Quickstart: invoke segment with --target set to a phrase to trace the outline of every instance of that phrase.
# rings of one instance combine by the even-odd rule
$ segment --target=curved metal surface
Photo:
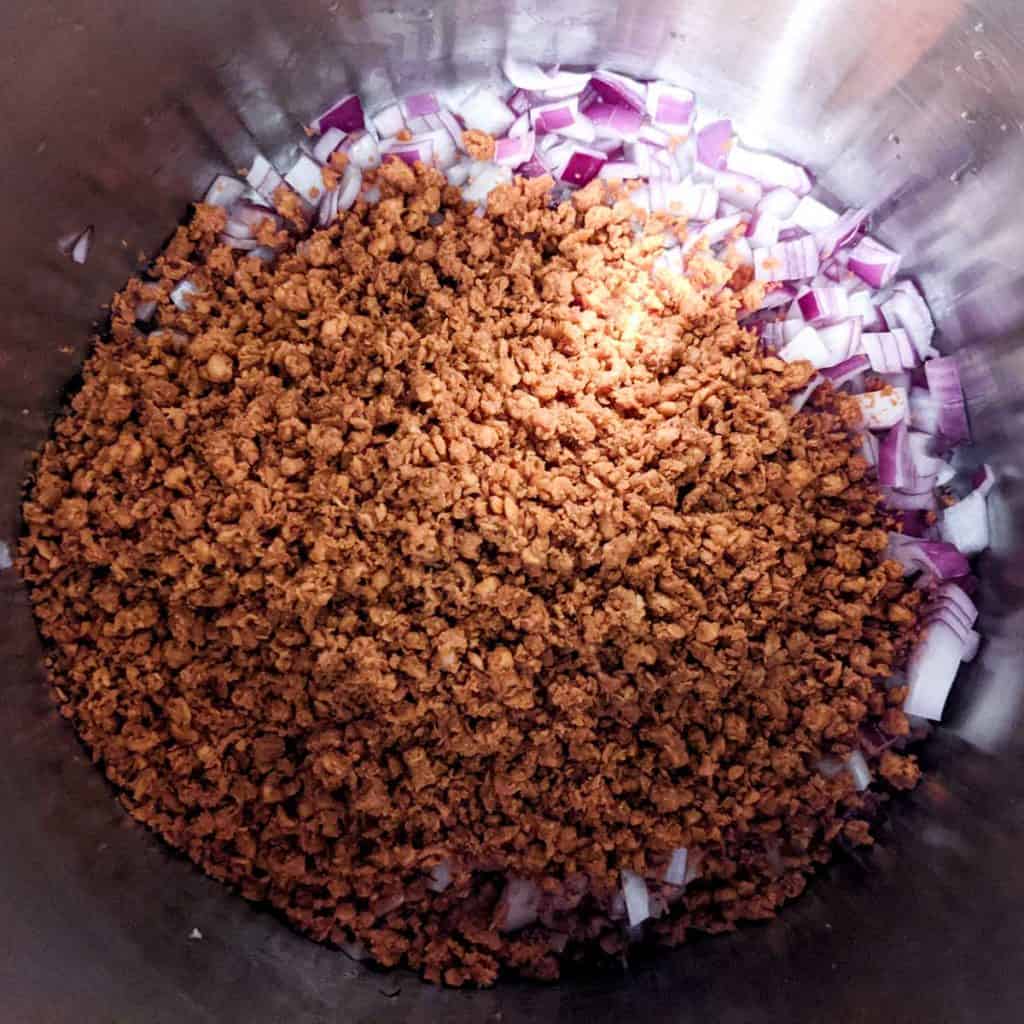
[[[504,52],[584,65],[602,59],[627,71],[674,78],[695,88],[707,104],[734,114],[746,139],[804,158],[828,193],[877,208],[882,237],[903,249],[934,303],[946,349],[960,349],[978,447],[967,459],[994,461],[1002,478],[982,590],[986,647],[958,694],[952,722],[928,748],[932,780],[893,810],[878,848],[861,862],[839,863],[779,920],[636,965],[619,976],[570,978],[554,988],[512,983],[484,993],[439,991],[404,975],[395,982],[303,940],[194,870],[129,821],[49,702],[27,600],[10,570],[0,572],[0,616],[3,839],[0,843],[0,1020],[15,1022],[228,1022],[621,1020],[750,1022],[765,1021],[1008,1021],[1017,1017],[1024,990],[1024,876],[1016,868],[1024,843],[1024,746],[1015,738],[1024,652],[1022,422],[1024,279],[1019,202],[1024,108],[1024,9],[1014,0],[775,0],[668,0],[664,2],[396,0],[130,4],[124,0],[63,0],[14,11],[0,44],[0,119],[5,133],[0,214],[0,541],[16,538],[18,486],[82,354],[100,305],[133,269],[136,254],[157,248],[192,196],[219,170],[246,164],[256,149],[285,160],[302,123],[349,84],[377,101],[409,86],[484,74]],[[90,222],[98,227],[87,266],[75,267],[56,254],[55,239]]]

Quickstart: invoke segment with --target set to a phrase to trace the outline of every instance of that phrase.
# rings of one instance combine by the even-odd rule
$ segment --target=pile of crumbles
[[[652,916],[639,930],[662,945],[773,915],[838,843],[870,844],[869,821],[888,790],[915,784],[919,768],[891,742],[907,735],[903,686],[885,686],[915,638],[918,595],[884,554],[889,523],[860,452],[855,403],[824,385],[800,413],[788,403],[815,371],[771,357],[737,321],[760,304],[763,286],[695,246],[685,276],[658,268],[667,233],[686,231],[669,217],[642,218],[624,195],[599,180],[558,204],[545,177],[499,187],[477,211],[436,171],[391,161],[366,179],[381,200],[364,200],[302,241],[268,220],[259,239],[277,250],[272,264],[219,244],[224,210],[201,205],[148,271],[113,300],[111,325],[84,366],[84,380],[40,456],[27,496],[20,554],[61,709],[136,818],[249,900],[268,901],[308,935],[453,985],[491,983],[506,969],[551,980],[568,961],[620,960],[632,938],[622,893],[623,870],[646,879]],[[868,732],[879,740],[869,761],[881,784],[863,792],[840,766]],[[674,849],[689,850],[685,885],[663,882]],[[195,289],[184,311],[169,296],[186,277]],[[135,322],[138,304],[159,303],[150,329]]]

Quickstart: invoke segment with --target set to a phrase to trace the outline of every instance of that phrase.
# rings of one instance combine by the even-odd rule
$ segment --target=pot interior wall
[[[101,305],[133,271],[139,252],[154,252],[213,174],[248,164],[256,150],[286,164],[304,123],[338,93],[357,87],[372,105],[414,86],[490,74],[504,53],[564,64],[606,63],[627,72],[672,78],[695,89],[707,105],[731,113],[747,142],[784,151],[811,165],[825,194],[875,208],[879,235],[902,251],[932,300],[944,349],[960,351],[977,444],[963,459],[993,462],[1002,480],[980,587],[986,647],[959,689],[951,720],[924,755],[934,779],[894,809],[877,852],[839,865],[778,920],[641,964],[619,976],[573,978],[548,989],[517,983],[481,993],[439,991],[402,976],[397,996],[391,981],[305,941],[195,871],[130,822],[49,701],[26,597],[9,569],[0,573],[3,765],[0,793],[6,836],[0,847],[0,913],[6,925],[0,967],[0,1016],[10,1021],[525,1021],[529,1019],[689,1021],[838,1020],[1009,1020],[1024,994],[1021,962],[1024,877],[1014,866],[1022,845],[1023,747],[1016,741],[1024,611],[1024,558],[1020,554],[1024,283],[1020,191],[1024,100],[1024,10],[1012,0],[967,4],[954,0],[741,0],[642,2],[452,0],[435,4],[397,0],[129,4],[69,2],[25,5],[0,38],[0,112],[5,133],[0,219],[0,540],[14,546],[19,486],[80,361]],[[86,267],[74,266],[56,252],[55,239],[95,223],[96,242]]]

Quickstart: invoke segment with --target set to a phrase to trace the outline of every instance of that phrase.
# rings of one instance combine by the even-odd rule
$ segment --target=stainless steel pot
[[[612,976],[572,978],[553,988],[514,983],[481,993],[440,991],[408,977],[386,978],[306,941],[196,872],[129,821],[49,702],[27,599],[9,569],[0,573],[2,665],[0,793],[0,1020],[7,1022],[205,1022],[635,1020],[652,1021],[1007,1021],[1018,1019],[1024,991],[1024,747],[1015,733],[1024,656],[1024,557],[1021,553],[1024,349],[1018,329],[1024,319],[1024,212],[1024,6],[1013,0],[664,0],[657,2],[422,0],[160,2],[65,0],[14,6],[0,42],[0,239],[0,539],[14,544],[20,482],[76,369],[100,306],[132,271],[139,251],[153,251],[214,172],[247,164],[256,150],[286,161],[300,125],[348,85],[375,102],[415,85],[486,73],[505,52],[565,63],[607,62],[629,72],[675,78],[736,119],[746,139],[803,158],[835,197],[878,207],[881,237],[901,248],[930,295],[946,349],[960,352],[978,447],[964,458],[995,463],[1002,482],[993,510],[995,544],[983,567],[984,651],[961,684],[948,722],[924,755],[932,781],[893,808],[878,849],[860,861],[839,863],[777,921],[690,947]],[[84,268],[58,255],[54,240],[89,223],[96,224],[95,250]]]

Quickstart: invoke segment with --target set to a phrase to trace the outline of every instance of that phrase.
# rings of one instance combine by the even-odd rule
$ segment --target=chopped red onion
[[[939,534],[943,540],[953,545],[964,555],[978,554],[989,546],[989,529],[986,498],[979,490],[975,490],[959,501],[943,510],[939,525]]]
[[[429,879],[426,884],[429,890],[437,893],[444,892],[449,886],[452,880],[451,865],[447,859],[440,862],[431,869]]]
[[[961,659],[964,663],[973,661],[977,654],[981,643],[981,636],[976,630],[970,629],[964,642],[964,649],[961,655]]]
[[[596,134],[594,122],[581,114],[577,98],[573,97],[536,107],[531,110],[531,122],[538,134],[553,133],[588,144],[594,141]]]
[[[860,750],[854,750],[845,758],[845,767],[853,778],[854,786],[857,791],[864,791],[868,789],[871,783],[871,773],[863,754]]]
[[[799,205],[800,199],[795,193],[788,189],[782,188],[776,188],[766,192],[758,206],[758,212],[770,214],[780,221],[786,221],[791,217]]]
[[[533,63],[507,58],[501,66],[506,78],[515,86],[518,94],[540,93],[551,100],[578,94],[585,88],[591,77],[589,73],[564,72],[556,70],[549,72]]]
[[[536,137],[534,131],[528,131],[519,137],[510,137],[496,141],[494,159],[497,164],[504,166],[516,167],[527,162],[532,159],[535,148]]]
[[[568,159],[557,175],[558,179],[573,185],[580,186],[586,185],[597,176],[605,162],[605,155],[598,150],[591,149],[581,146],[574,146]]]
[[[283,183],[283,179],[264,157],[258,154],[254,159],[246,178],[249,185],[252,189],[268,202],[273,203],[274,199],[274,193]]]
[[[879,442],[877,436],[868,431],[862,433],[862,442],[861,453],[869,467],[877,467],[879,455]]]
[[[695,109],[695,97],[691,91],[662,81],[648,83],[646,101],[646,111],[653,123],[671,129],[689,126]]]
[[[324,188],[321,165],[303,153],[284,177],[284,181],[307,203],[312,204],[319,200]]]
[[[909,442],[909,432],[903,420],[889,430],[880,441],[878,464],[878,479],[881,484],[897,488],[910,488],[918,481]]]
[[[833,225],[818,231],[815,235],[818,243],[822,258],[828,258],[834,255],[837,250],[843,248],[852,242],[862,230],[870,214],[869,210],[862,208],[845,211]]]
[[[937,477],[940,472],[946,469],[947,463],[941,458],[935,455],[932,450],[932,436],[917,430],[909,430],[908,435],[908,443],[916,474],[920,478]]]
[[[797,300],[802,314],[806,321],[815,326],[843,319],[849,314],[848,294],[841,287],[814,287],[803,293]]]
[[[70,238],[60,246],[75,264],[84,266],[90,253],[94,234],[94,227],[90,225],[76,235]]]
[[[755,278],[759,281],[789,281],[811,278],[816,273],[819,263],[817,249],[813,239],[808,236],[804,238],[774,244],[755,253]]]
[[[834,227],[840,218],[839,214],[830,207],[808,195],[803,195],[788,219],[792,225],[800,228],[811,234],[828,230]]]
[[[941,582],[965,578],[971,570],[966,558],[953,545],[940,541],[929,541],[890,532],[887,556],[903,565],[905,575],[921,572],[929,579]]]
[[[641,924],[650,917],[650,910],[649,893],[645,882],[642,877],[627,869],[623,869],[621,873],[622,879],[622,890],[626,905],[626,909],[630,926],[635,927]]]
[[[861,316],[863,323],[863,330],[868,331],[888,331],[888,325],[875,301],[874,297],[871,292],[862,291],[860,292],[852,292],[849,297],[851,314]]]
[[[774,155],[747,150],[736,144],[729,150],[726,165],[729,170],[755,179],[770,188],[780,187],[788,189],[802,197],[811,191],[811,179],[804,168]]]
[[[847,265],[849,270],[873,288],[878,289],[888,286],[894,278],[901,264],[901,256],[872,238],[865,235],[849,253]]]
[[[535,884],[525,879],[510,877],[506,882],[496,913],[496,922],[500,931],[509,932],[518,930],[536,921],[540,907],[541,893]]]
[[[332,128],[336,128],[346,133],[364,130],[365,126],[365,119],[361,101],[357,95],[352,94],[343,98],[318,117],[316,121],[316,128],[321,134]]]
[[[247,184],[238,179],[227,175],[217,175],[205,194],[203,202],[224,208],[228,208],[241,199],[247,190]]]
[[[607,103],[625,105],[641,112],[645,111],[647,86],[622,74],[601,69],[592,73],[587,89],[596,93]]]
[[[726,171],[719,171],[714,174],[713,183],[719,194],[721,199],[734,205],[743,210],[752,210],[757,206],[763,195],[761,184],[753,179]]]
[[[820,374],[816,374],[806,386],[804,389],[792,396],[788,403],[798,414],[825,380],[825,377]]]
[[[346,133],[337,128],[329,128],[317,141],[313,149],[313,156],[320,164],[326,164],[331,156],[345,141],[347,137]]]
[[[830,353],[819,337],[818,333],[812,326],[806,326],[778,352],[778,357],[788,362],[806,360],[819,369],[830,364]]]
[[[585,107],[581,108],[583,114],[592,122],[598,138],[632,141],[636,139],[643,125],[643,116],[631,107],[606,103],[595,97]]]
[[[473,89],[461,102],[456,111],[468,129],[485,132],[495,137],[503,136],[511,126],[515,119],[515,114],[507,105],[499,94],[482,86]]]
[[[363,132],[346,139],[343,148],[349,157],[349,161],[362,171],[370,170],[380,165],[381,159],[380,147],[376,139],[370,132]]]
[[[642,177],[638,164],[628,161],[609,161],[604,164],[599,172],[599,177],[606,180],[615,181],[628,181]]]
[[[846,360],[860,355],[861,321],[858,316],[842,318],[835,323],[817,327],[819,335],[826,346],[836,357],[837,361]],[[869,364],[868,359],[864,357],[863,364],[866,369]]]
[[[733,134],[732,123],[728,120],[722,120],[708,125],[698,132],[696,143],[697,160],[701,163],[716,170],[723,170],[727,167]]]
[[[420,136],[406,141],[395,139],[386,144],[383,154],[384,158],[400,159],[411,166],[420,163],[427,165],[432,163],[434,156],[434,148],[432,139]]]
[[[956,357],[948,356],[926,360],[924,368],[930,395],[938,404],[937,431],[951,444],[969,440],[970,434]]]
[[[528,114],[529,110],[532,105],[536,101],[529,91],[517,88],[507,100],[507,104],[514,113],[518,115]],[[554,99],[559,97],[549,97]]]
[[[384,108],[373,117],[373,124],[378,137],[383,139],[392,137],[397,135],[407,127],[400,103],[393,103]]]
[[[197,294],[200,290],[194,283],[187,279],[183,279],[174,287],[169,296],[170,300],[175,306],[179,310],[184,312],[189,310],[191,306],[190,295]]]
[[[401,102],[401,107],[403,114],[407,121],[416,118],[425,117],[436,114],[440,111],[441,107],[435,94],[427,92],[410,94],[404,97]]]
[[[490,192],[499,185],[509,183],[512,179],[512,172],[510,168],[499,166],[491,163],[475,162],[471,166],[467,181],[462,190],[464,198],[469,202],[481,203],[485,201]]]
[[[896,374],[905,369],[913,368],[916,364],[916,357],[905,331],[899,328],[891,332],[870,332],[861,334],[861,346],[871,361],[872,368],[877,372],[883,374]]]
[[[884,390],[867,392],[853,397],[859,406],[864,424],[867,429],[878,430],[891,428],[906,418],[907,408],[907,392],[901,388],[888,388]]]
[[[666,884],[677,886],[684,886],[686,879],[688,853],[686,848],[681,847],[673,850],[671,858],[666,868],[663,879]]]
[[[867,357],[862,354],[857,354],[844,359],[837,363],[823,368],[822,373],[832,384],[837,390],[846,384],[859,378],[869,367]],[[877,462],[877,452],[870,462],[874,466]],[[824,331],[819,331],[819,337],[823,337]],[[873,437],[869,434],[866,436]]]
[[[932,622],[925,627],[910,657],[907,668],[908,695],[903,707],[905,713],[937,721],[941,720],[942,712],[967,646],[954,629],[942,622]]]
[[[886,320],[889,325],[905,329],[921,359],[927,359],[931,354],[931,342],[934,335],[934,323],[925,301],[913,283],[908,281],[898,281],[893,289],[893,293],[881,308]]]

